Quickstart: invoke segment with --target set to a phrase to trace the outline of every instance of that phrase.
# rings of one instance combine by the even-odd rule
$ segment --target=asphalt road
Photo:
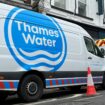
[[[23,102],[22,100],[17,97],[17,95],[13,96],[11,96],[7,99],[5,103],[1,104],[0,102],[0,105],[105,105],[105,92],[104,90],[99,88],[98,90],[97,88],[97,95],[89,97],[86,96],[86,89],[82,89],[77,92],[77,91],[74,92],[70,90],[66,90],[60,91],[58,89],[50,90],[45,90],[45,93],[41,99],[36,102],[28,103]]]

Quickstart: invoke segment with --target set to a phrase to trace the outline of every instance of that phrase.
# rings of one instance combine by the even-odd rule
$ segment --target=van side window
[[[93,46],[95,46],[94,49],[95,47],[95,52],[97,56],[104,58],[104,55],[102,53],[96,45]]]
[[[89,52],[97,56],[102,57],[103,57],[103,55],[99,49],[95,44],[92,39],[88,38],[89,37],[84,37],[85,42],[88,52]]]
[[[88,51],[89,52],[93,54],[95,54],[95,49],[94,48],[93,41],[90,39],[86,37],[84,37],[86,46]]]

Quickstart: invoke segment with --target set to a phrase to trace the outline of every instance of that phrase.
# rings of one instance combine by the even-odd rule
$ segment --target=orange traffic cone
[[[90,67],[88,67],[88,71],[87,84],[87,96],[96,95],[96,90],[94,85],[93,80],[91,73]]]

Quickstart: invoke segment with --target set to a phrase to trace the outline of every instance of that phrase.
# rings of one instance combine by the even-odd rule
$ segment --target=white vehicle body
[[[87,68],[90,67],[93,75],[93,79],[95,84],[101,84],[103,83],[103,79],[105,68],[104,62],[105,62],[104,58],[99,50],[95,45],[93,40],[89,34],[81,27],[72,23],[59,19],[34,12],[24,9],[19,8],[12,6],[6,4],[0,3],[0,56],[1,61],[0,64],[0,90],[14,91],[18,91],[22,82],[21,80],[26,77],[33,74],[39,77],[44,85],[44,88],[48,88],[61,87],[67,86],[86,85],[87,81]]]

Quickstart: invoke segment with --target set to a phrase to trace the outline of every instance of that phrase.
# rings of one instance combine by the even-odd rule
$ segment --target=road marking
[[[75,94],[74,96],[63,98],[57,100],[62,100],[75,98],[82,96],[84,94]]]
[[[79,99],[75,100],[75,102],[88,100],[100,97],[104,96],[102,95],[97,95],[99,96],[94,96],[92,97]]]
[[[58,100],[56,99],[52,99],[48,100],[39,102],[29,103],[31,104],[25,104],[24,102],[24,105],[34,105],[32,104],[36,105],[44,103],[52,102]],[[17,105],[21,105],[19,104],[14,104]],[[21,104],[22,104],[22,103],[21,102]]]
[[[70,97],[62,98],[55,98],[44,101],[31,103],[29,104],[24,104],[27,105],[32,105],[32,104],[36,105],[44,103],[48,103],[51,102],[64,100],[76,98],[82,96],[84,94],[77,94]],[[14,104],[17,105],[21,105],[19,104]]]

